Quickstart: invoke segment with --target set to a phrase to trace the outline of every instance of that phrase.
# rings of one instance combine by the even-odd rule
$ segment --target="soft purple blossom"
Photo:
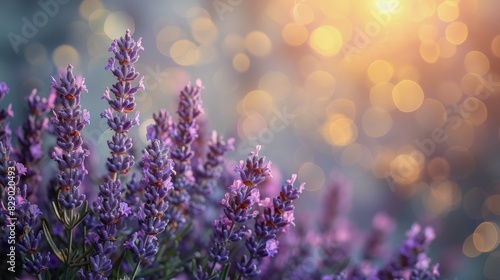
[[[27,200],[28,190],[27,185],[23,185],[20,189],[16,199],[15,211],[11,212],[5,208],[0,211],[11,223],[15,223],[16,236],[17,236],[16,244],[18,249],[25,255],[23,267],[24,270],[31,274],[39,274],[48,269],[48,264],[50,260],[50,253],[44,253],[40,251],[40,244],[41,246],[43,231],[35,229],[38,220],[38,216],[43,215],[36,204],[32,204]],[[11,216],[12,212],[15,214],[12,217],[17,220],[11,219]],[[21,176],[18,171],[15,176]]]
[[[130,250],[133,254],[135,262],[144,262],[148,263],[153,261],[154,257],[158,253],[159,244],[156,236],[146,234],[142,231],[132,233],[132,237],[123,245],[124,248]]]
[[[26,166],[29,167],[28,174],[21,179],[21,184],[26,184],[30,187],[29,192],[30,194],[35,192],[37,187],[42,182],[42,177],[39,169],[36,165],[42,156],[42,134],[47,130],[49,121],[45,115],[52,109],[53,109],[56,96],[55,92],[51,92],[48,98],[43,98],[37,95],[37,90],[33,89],[27,100],[29,111],[28,116],[22,127],[16,130],[16,134],[20,147],[19,151],[17,154],[17,160]]]
[[[189,83],[181,90],[179,103],[177,111],[178,119],[177,123],[171,123],[168,115],[160,115],[164,122],[159,124],[160,127],[156,128],[155,137],[164,137],[164,132],[169,131],[169,135],[172,144],[170,150],[171,157],[174,163],[175,174],[172,181],[173,185],[173,189],[169,199],[170,206],[166,214],[169,221],[169,232],[173,233],[184,226],[189,219],[188,214],[184,209],[190,209],[190,203],[191,199],[190,190],[195,184],[191,162],[194,153],[192,149],[192,145],[198,136],[199,125],[197,123],[197,119],[203,113],[201,95],[202,85],[201,80],[197,79],[195,85]]]
[[[141,164],[143,167],[143,176],[142,183],[145,187],[145,194],[146,201],[143,206],[143,210],[144,216],[139,219],[139,226],[147,235],[156,235],[164,231],[167,225],[168,220],[163,216],[169,206],[167,198],[172,188],[171,177],[174,173],[171,159],[168,158],[168,147],[163,143],[156,139],[144,152]]]
[[[73,67],[69,64],[66,74],[60,76],[59,83],[53,78],[52,87],[56,89],[58,94],[58,99],[61,107],[53,112],[53,116],[51,121],[55,127],[58,136],[56,149],[52,154],[52,158],[56,161],[59,167],[58,181],[60,193],[58,199],[60,204],[67,209],[72,209],[80,207],[85,200],[85,195],[80,193],[80,187],[87,172],[84,166],[85,159],[89,154],[88,150],[82,147],[83,140],[80,134],[83,129],[88,122],[84,119],[80,103],[80,95],[82,91],[87,91],[83,82],[78,83],[73,73]]]
[[[10,139],[11,131],[9,127],[9,124],[6,122],[7,118],[15,116],[12,110],[12,106],[10,103],[8,106],[7,104],[7,109],[0,109],[0,142],[2,142],[5,148],[9,149],[10,151],[11,147],[11,144]],[[4,97],[8,94],[10,90],[5,82],[0,82],[0,102],[2,101]]]
[[[266,177],[272,177],[271,168],[271,162],[265,162],[265,157],[259,157],[258,153],[262,147],[259,144],[256,148],[255,152],[250,153],[250,154],[246,161],[240,161],[239,165],[235,169],[236,172],[239,173],[241,179],[245,185],[250,186],[255,186],[263,182]]]
[[[110,58],[106,69],[112,71],[118,81],[113,85],[111,89],[107,88],[101,99],[106,99],[110,107],[101,114],[101,118],[107,119],[107,124],[114,132],[112,139],[107,141],[108,147],[112,153],[105,163],[110,175],[104,183],[99,186],[99,192],[97,200],[94,204],[94,208],[99,214],[100,224],[96,227],[94,232],[90,232],[87,240],[94,248],[96,254],[91,259],[90,273],[81,273],[81,275],[104,275],[111,269],[111,265],[103,265],[111,262],[110,255],[118,248],[113,244],[116,239],[122,218],[132,213],[128,204],[122,200],[121,195],[123,188],[118,176],[129,172],[134,163],[134,157],[128,153],[133,145],[132,140],[128,135],[129,130],[138,123],[138,111],[133,119],[127,115],[135,109],[134,95],[139,89],[144,88],[141,79],[135,88],[131,83],[140,75],[135,71],[134,64],[139,57],[138,51],[143,50],[140,38],[137,42],[129,35],[131,31],[127,30],[124,38],[114,40],[109,50],[114,53],[114,58]],[[85,110],[82,115],[85,120],[89,121],[89,112]],[[120,66],[114,67],[115,60]],[[112,99],[110,93],[115,95]]]
[[[118,80],[111,88],[107,88],[101,99],[106,99],[110,107],[101,113],[101,117],[107,119],[107,124],[115,133],[111,140],[108,140],[108,146],[111,151],[111,157],[107,158],[106,166],[116,182],[116,175],[128,173],[131,168],[134,164],[134,157],[128,153],[132,146],[132,141],[128,134],[129,130],[134,126],[139,124],[139,114],[137,111],[132,119],[127,115],[135,109],[135,94],[141,89],[145,89],[142,82],[143,76],[139,81],[138,85],[133,86],[132,82],[139,77],[139,73],[135,71],[134,65],[137,61],[139,57],[139,51],[144,49],[141,45],[141,37],[136,41],[131,37],[129,29],[127,30],[125,36],[113,42],[108,50],[114,54],[114,58],[109,58],[106,70],[110,70]],[[117,67],[114,66],[115,62],[119,63]],[[112,93],[114,98],[110,97]]]
[[[394,230],[395,226],[395,222],[385,213],[382,212],[375,215],[372,221],[372,226],[373,228],[367,239],[364,247],[363,258],[367,260],[371,260],[383,257],[387,250],[385,240],[390,233]]]
[[[263,213],[256,219],[254,229],[251,236],[245,240],[246,247],[250,255],[247,259],[243,260],[237,264],[238,270],[242,276],[249,278],[260,273],[257,269],[258,261],[263,258],[267,257],[271,257],[277,254],[278,246],[276,239],[280,232],[286,232],[289,226],[293,225],[294,216],[293,212],[295,208],[293,201],[299,198],[299,194],[302,192],[304,184],[300,184],[299,188],[294,188],[293,185],[297,177],[294,173],[291,178],[282,186],[280,194],[275,198],[273,198],[273,207],[269,208],[265,208]]]
[[[4,82],[0,82],[0,99],[1,101],[10,90],[8,87],[8,85]]]
[[[278,241],[274,239],[269,239],[271,240],[266,241],[266,245],[265,249],[268,256],[270,257],[274,257],[278,252],[278,247],[279,243]]]
[[[406,239],[399,248],[399,254],[394,258],[382,269],[376,275],[381,279],[391,279],[394,277],[401,277],[410,271],[414,274],[426,273],[426,272],[430,267],[430,259],[425,255],[429,245],[435,237],[434,231],[431,227],[427,227],[422,230],[421,226],[415,222],[406,234]],[[436,265],[430,274],[439,274]]]

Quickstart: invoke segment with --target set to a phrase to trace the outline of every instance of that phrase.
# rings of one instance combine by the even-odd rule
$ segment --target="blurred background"
[[[500,279],[500,231],[498,226],[500,219],[500,62],[500,2],[495,0],[357,0],[256,0],[157,1],[41,0],[29,1],[0,1],[0,81],[6,81],[12,90],[3,104],[12,103],[16,115],[12,127],[19,125],[27,108],[24,99],[35,87],[43,97],[49,94],[51,78],[70,63],[85,78],[88,91],[82,97],[83,106],[90,111],[92,118],[84,136],[103,155],[108,153],[105,143],[112,135],[99,115],[108,105],[100,99],[106,87],[114,83],[112,74],[104,69],[110,54],[107,50],[113,39],[124,35],[126,29],[131,29],[134,38],[142,37],[143,51],[136,68],[145,78],[146,90],[136,94],[141,123],[135,134],[145,144],[145,127],[152,122],[152,114],[164,107],[174,114],[179,90],[188,82],[200,77],[205,88],[203,98],[208,128],[237,139],[237,148],[227,159],[234,161],[242,159],[258,144],[264,145],[262,151],[280,170],[282,180],[297,172],[299,181],[306,182],[306,191],[297,210],[313,219],[330,184],[340,177],[352,184],[352,202],[348,213],[349,221],[361,230],[369,231],[374,214],[382,210],[397,221],[397,229],[389,241],[395,253],[406,231],[414,221],[434,227],[438,236],[431,246],[430,255],[434,262],[440,262],[443,279]]]

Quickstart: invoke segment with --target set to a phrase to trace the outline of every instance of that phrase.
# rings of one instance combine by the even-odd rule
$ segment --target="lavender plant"
[[[30,186],[28,190],[28,196],[37,193],[37,188],[42,182],[41,172],[37,165],[38,161],[40,161],[43,155],[42,148],[42,134],[47,130],[49,119],[45,116],[50,110],[54,108],[54,104],[56,96],[52,91],[48,98],[41,97],[37,94],[37,90],[33,89],[27,100],[29,112],[26,120],[22,126],[16,130],[16,134],[19,144],[20,149],[16,154],[17,161],[27,167],[27,174],[21,178],[20,184]]]
[[[168,230],[171,237],[180,229],[184,228],[189,221],[189,213],[191,196],[190,191],[195,182],[191,166],[191,159],[194,155],[191,146],[198,136],[198,131],[199,127],[196,120],[203,112],[200,93],[203,88],[201,81],[198,79],[193,87],[189,82],[181,92],[177,113],[179,122],[175,123],[168,122],[169,117],[167,116],[167,124],[163,124],[169,129],[169,136],[172,143],[171,154],[174,164],[175,175],[173,177],[173,189],[171,194],[168,199],[171,206],[166,214],[169,221]]]
[[[134,164],[134,157],[129,152],[133,145],[133,141],[128,135],[131,128],[139,123],[139,112],[134,113],[136,118],[132,119],[127,115],[134,110],[136,105],[134,96],[137,91],[144,87],[141,78],[138,85],[133,86],[132,82],[140,75],[135,71],[134,64],[139,58],[139,51],[143,50],[140,37],[136,42],[131,36],[128,29],[125,36],[113,42],[108,50],[114,53],[114,57],[110,58],[105,69],[111,71],[118,80],[111,89],[107,88],[102,98],[106,100],[110,107],[101,114],[101,118],[107,119],[107,124],[115,133],[107,143],[112,155],[106,160],[106,166],[109,172],[105,183],[99,186],[99,192],[97,200],[94,204],[94,208],[99,214],[100,223],[93,231],[89,233],[87,241],[93,247],[95,254],[91,258],[91,263],[100,263],[91,267],[85,274],[83,269],[79,270],[80,279],[93,279],[98,278],[107,279],[103,276],[112,268],[110,255],[118,249],[115,243],[122,218],[131,214],[130,208],[126,202],[122,201],[121,195],[123,188],[119,176],[127,174]],[[114,95],[114,99],[110,98],[110,93]],[[118,66],[114,68],[117,61]]]
[[[66,236],[66,249],[61,249],[56,245],[46,224],[44,222],[44,231],[48,242],[58,259],[65,265],[66,275],[74,272],[74,267],[82,264],[78,263],[82,258],[83,252],[74,249],[73,241],[76,227],[84,220],[88,213],[88,203],[80,188],[87,172],[84,164],[85,158],[89,155],[89,151],[82,146],[83,141],[81,133],[90,120],[90,114],[86,109],[82,109],[80,103],[81,92],[86,91],[84,80],[78,81],[73,73],[73,67],[69,64],[65,75],[61,75],[58,82],[53,78],[52,87],[57,90],[60,107],[54,111],[51,120],[56,130],[58,136],[52,157],[57,163],[59,171],[57,175],[57,201],[52,202],[54,211],[57,218],[63,225]]]
[[[0,108],[0,152],[2,153],[2,157],[0,163],[0,198],[2,202],[5,195],[5,190],[8,185],[8,172],[9,162],[11,147],[11,131],[7,119],[14,116],[12,109],[12,105],[10,103],[7,108],[8,109]],[[0,82],[0,103],[4,98],[8,94],[10,90],[5,82]]]
[[[201,94],[203,87],[200,80],[186,85],[180,92],[176,121],[165,108],[153,115],[154,123],[147,128],[147,145],[142,150],[142,157],[137,165],[131,149],[138,146],[129,132],[139,123],[139,112],[135,111],[135,94],[145,87],[134,66],[143,48],[140,39],[134,40],[128,29],[123,37],[113,41],[109,50],[113,55],[104,69],[111,71],[117,80],[103,95],[109,106],[101,115],[114,133],[107,143],[110,153],[104,164],[107,171],[102,181],[84,180],[88,172],[84,163],[94,147],[84,145],[85,127],[90,121],[90,113],[80,105],[81,93],[86,90],[83,79],[75,77],[71,64],[52,86],[58,97],[41,98],[33,91],[28,98],[29,116],[22,128],[16,131],[17,141],[12,144],[8,118],[14,115],[10,105],[0,111],[0,178],[2,213],[0,243],[3,249],[7,245],[8,224],[15,222],[16,250],[23,255],[22,266],[25,272],[15,275],[33,274],[40,279],[289,279],[438,279],[438,265],[431,266],[426,252],[434,236],[432,229],[414,225],[396,255],[387,262],[385,258],[385,240],[394,224],[389,217],[381,214],[374,217],[372,231],[363,242],[364,248],[359,263],[353,256],[353,239],[342,238],[353,233],[353,226],[346,217],[350,196],[348,183],[344,180],[332,181],[317,231],[295,212],[295,203],[304,190],[304,183],[294,187],[297,176],[293,175],[281,185],[267,183],[272,177],[271,162],[260,154],[260,145],[237,165],[233,174],[227,172],[226,154],[234,149],[234,138],[225,139],[215,132],[209,137],[199,122],[203,112]],[[43,132],[49,124],[44,114],[51,110],[53,115],[50,120],[57,140],[51,156],[57,165],[56,194],[51,202],[54,212],[43,217],[42,230],[39,229],[40,210],[29,195],[47,174],[40,172],[41,158],[46,152],[42,150]],[[9,209],[7,195],[12,166],[16,166],[15,191],[16,206]],[[87,201],[86,191],[99,191],[95,201]],[[0,83],[0,102],[9,90],[5,83]],[[37,203],[47,203],[47,198],[38,198]],[[88,202],[93,202],[93,209],[88,209]]]

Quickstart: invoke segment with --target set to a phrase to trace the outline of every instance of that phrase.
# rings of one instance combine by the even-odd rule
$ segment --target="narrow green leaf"
[[[79,256],[75,254],[74,259],[73,257],[73,262],[79,262],[88,256],[93,252],[94,252],[94,248],[93,250],[91,246],[91,249],[88,250],[84,252],[80,255]]]
[[[79,267],[88,265],[91,262],[87,261],[85,261],[83,262],[76,263],[72,263],[68,266],[73,267]]]
[[[86,210],[77,216],[79,217],[76,220],[71,222],[70,228],[71,230],[78,226],[86,217],[89,213],[89,212],[90,211]]]
[[[121,266],[121,264],[124,258],[127,251],[123,251],[120,256],[117,260],[112,271],[111,278],[112,279],[119,279],[119,274]]]
[[[228,276],[231,263],[226,263],[223,267],[221,271],[221,275],[220,280],[226,280]]]
[[[43,219],[42,224],[44,235],[49,245],[54,253],[61,262],[65,263],[66,261],[67,256],[63,252],[63,251],[58,248],[53,239],[50,231],[47,226],[47,222],[44,220]]]
[[[143,277],[156,272],[161,271],[166,268],[165,267],[164,265],[159,265],[145,270],[143,270],[139,273],[138,273],[137,277]]]
[[[191,270],[193,277],[195,277],[197,273],[198,269],[197,271],[197,264],[196,259],[192,259],[191,264]]]
[[[53,201],[52,200],[52,204],[55,214],[59,221],[63,222],[63,219],[62,219],[55,202]]]

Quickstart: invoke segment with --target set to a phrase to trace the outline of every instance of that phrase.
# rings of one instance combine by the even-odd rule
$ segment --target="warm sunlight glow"
[[[400,1],[398,0],[375,0],[375,5],[377,9],[381,12],[393,12],[397,9],[398,9],[400,5]]]

